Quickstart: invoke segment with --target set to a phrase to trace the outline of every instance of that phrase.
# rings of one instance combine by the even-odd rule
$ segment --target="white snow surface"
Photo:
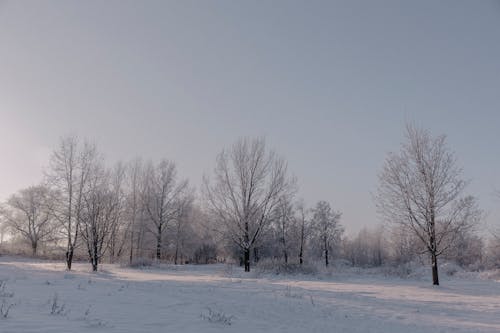
[[[0,318],[0,333],[21,332],[184,332],[364,332],[500,332],[500,285],[493,275],[467,274],[446,278],[439,287],[432,287],[428,280],[387,277],[381,274],[334,274],[327,276],[286,276],[246,274],[238,267],[222,265],[202,265],[164,266],[146,269],[123,268],[118,265],[102,265],[100,272],[91,273],[89,264],[77,262],[71,272],[65,271],[63,263],[4,257],[0,257],[0,280],[6,281],[3,291],[0,287],[0,304],[14,304],[6,318]],[[52,311],[56,294],[56,311]]]

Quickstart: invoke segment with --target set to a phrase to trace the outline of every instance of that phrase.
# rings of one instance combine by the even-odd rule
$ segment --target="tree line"
[[[374,228],[361,230],[358,234],[346,237],[342,223],[342,214],[327,201],[320,201],[309,207],[299,198],[297,180],[289,171],[287,163],[279,154],[267,147],[264,138],[242,138],[218,154],[212,173],[204,177],[200,191],[196,191],[189,181],[179,176],[175,162],[170,160],[146,161],[140,159],[108,165],[95,144],[71,136],[62,138],[53,151],[43,179],[39,184],[23,189],[12,195],[0,207],[0,230],[2,237],[3,251],[28,248],[33,256],[41,254],[64,258],[69,271],[75,257],[88,260],[95,272],[102,261],[138,263],[144,260],[158,260],[176,263],[208,263],[235,259],[249,272],[251,264],[272,258],[278,264],[302,266],[305,262],[320,261],[327,267],[335,259],[355,266],[379,266],[387,263],[402,264],[423,256],[431,263],[433,284],[439,284],[438,258],[443,256],[465,266],[498,263],[495,237],[489,246],[475,233],[483,215],[474,197],[465,193],[467,185],[456,157],[447,146],[445,136],[434,137],[427,131],[410,124],[406,129],[406,140],[399,152],[388,154],[379,176],[379,187],[374,197],[379,215],[385,222]],[[7,243],[5,233],[11,235]]]

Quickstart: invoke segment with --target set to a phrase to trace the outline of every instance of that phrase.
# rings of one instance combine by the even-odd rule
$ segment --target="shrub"
[[[235,317],[226,315],[224,312],[215,311],[210,308],[207,308],[208,312],[207,313],[203,313],[200,315],[202,319],[206,320],[212,323],[216,323],[224,325],[228,325],[228,326],[232,324],[232,319]]]

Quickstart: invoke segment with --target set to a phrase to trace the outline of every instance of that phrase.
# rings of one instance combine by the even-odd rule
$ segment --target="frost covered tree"
[[[384,236],[385,232],[381,226],[375,229],[369,229],[365,227],[359,231],[357,235],[353,238],[344,240],[344,253],[351,262],[352,266],[381,266],[387,255],[386,252],[388,247],[386,246]]]
[[[298,248],[299,246],[298,252],[299,264],[302,265],[304,261],[304,254],[306,247],[307,242],[310,235],[311,230],[310,225],[310,220],[307,215],[308,214],[307,210],[303,201],[299,201],[296,206],[296,214],[294,219],[295,225],[296,237],[298,241]]]
[[[402,145],[400,153],[389,153],[379,177],[379,186],[376,200],[378,209],[384,218],[401,226],[416,236],[421,242],[431,259],[433,284],[438,286],[439,282],[437,258],[448,250],[462,233],[469,232],[481,217],[481,213],[477,206],[475,198],[471,196],[462,196],[467,183],[461,178],[461,170],[457,165],[456,158],[446,145],[445,136],[432,137],[429,132],[411,125],[406,126],[406,143]]]
[[[80,215],[80,222],[78,225],[82,238],[85,243],[93,271],[97,271],[99,262],[108,248],[109,248],[110,240],[113,234],[114,226],[116,222],[120,207],[120,202],[110,183],[111,177],[109,171],[105,170],[103,166],[99,164],[95,164],[89,174],[88,180],[83,192],[82,207],[82,211]]]
[[[6,224],[13,233],[20,235],[29,242],[32,251],[32,255],[36,256],[39,245],[43,242],[53,240],[55,228],[52,214],[52,210],[55,200],[55,194],[47,186],[39,185],[23,189],[9,198],[4,206],[0,210],[0,212],[6,222]]]
[[[285,264],[287,264],[290,253],[290,249],[292,244],[292,233],[294,230],[294,208],[292,203],[289,197],[284,196],[280,198],[275,210],[274,226],[278,241],[280,245],[281,255],[283,258]]]
[[[116,206],[114,209],[115,213],[112,215],[113,219],[111,222],[111,230],[109,240],[107,246],[109,250],[109,258],[112,263],[116,257],[121,257],[127,243],[126,236],[130,227],[130,222],[123,218],[126,204],[125,200],[126,196],[125,189],[126,167],[121,161],[115,164],[113,169],[107,172],[109,175],[109,188],[113,197],[113,201]]]
[[[208,207],[218,224],[217,229],[221,232],[242,251],[245,271],[250,271],[250,252],[253,246],[267,231],[273,217],[273,213],[283,196],[293,190],[294,180],[287,174],[287,163],[273,151],[267,151],[264,139],[251,139],[245,138],[238,141],[228,149],[223,151],[218,155],[212,181],[205,176],[204,191]]]
[[[182,261],[185,250],[186,244],[190,244],[189,240],[193,241],[196,237],[194,232],[192,229],[193,219],[192,204],[193,200],[194,200],[192,196],[186,196],[183,201],[178,214],[173,221],[171,228],[171,235],[172,235],[174,251],[173,252],[174,264],[178,265],[177,264]]]
[[[156,259],[161,259],[163,247],[164,247],[163,240],[165,232],[169,223],[179,218],[188,203],[190,202],[191,198],[187,180],[177,181],[177,171],[175,163],[164,159],[155,166],[151,163],[146,167],[144,177],[144,185],[142,193],[142,203],[146,215],[149,220],[150,224],[147,228],[155,236],[156,242]]]
[[[54,217],[59,221],[66,239],[66,265],[68,270],[71,270],[72,261],[75,249],[78,243],[84,190],[87,184],[90,171],[97,155],[97,151],[96,146],[87,142],[81,144],[77,138],[73,136],[69,136],[60,139],[59,146],[54,150],[50,159],[50,166],[47,176],[49,183],[53,189],[59,193],[60,199],[53,208]]]
[[[128,237],[129,263],[133,263],[134,256],[138,255],[142,247],[142,243],[144,236],[145,230],[141,200],[141,188],[143,173],[143,165],[141,159],[135,159],[127,164],[125,176],[125,199],[124,215],[127,222],[127,231],[123,237]]]
[[[311,221],[313,229],[314,237],[325,258],[325,265],[328,266],[332,251],[339,246],[344,229],[340,224],[341,213],[333,210],[328,202],[320,200],[312,210],[312,221]]]

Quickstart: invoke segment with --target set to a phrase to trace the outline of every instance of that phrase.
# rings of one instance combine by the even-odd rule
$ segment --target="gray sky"
[[[447,134],[450,147],[457,153],[466,178],[471,180],[469,192],[479,197],[481,206],[488,212],[487,224],[500,223],[500,202],[491,195],[500,182],[500,1],[480,1],[216,1],[0,1],[0,198],[41,180],[41,171],[60,136],[72,133],[94,139],[110,161],[130,159],[137,156],[148,158],[166,157],[177,162],[180,175],[199,185],[202,175],[213,170],[216,153],[242,136],[265,136],[269,146],[273,147],[289,161],[289,167],[299,179],[300,195],[310,204],[322,198],[343,212],[343,222],[350,232],[378,222],[371,196],[377,185],[377,176],[387,152],[399,149],[406,121],[413,121],[437,134]]]

